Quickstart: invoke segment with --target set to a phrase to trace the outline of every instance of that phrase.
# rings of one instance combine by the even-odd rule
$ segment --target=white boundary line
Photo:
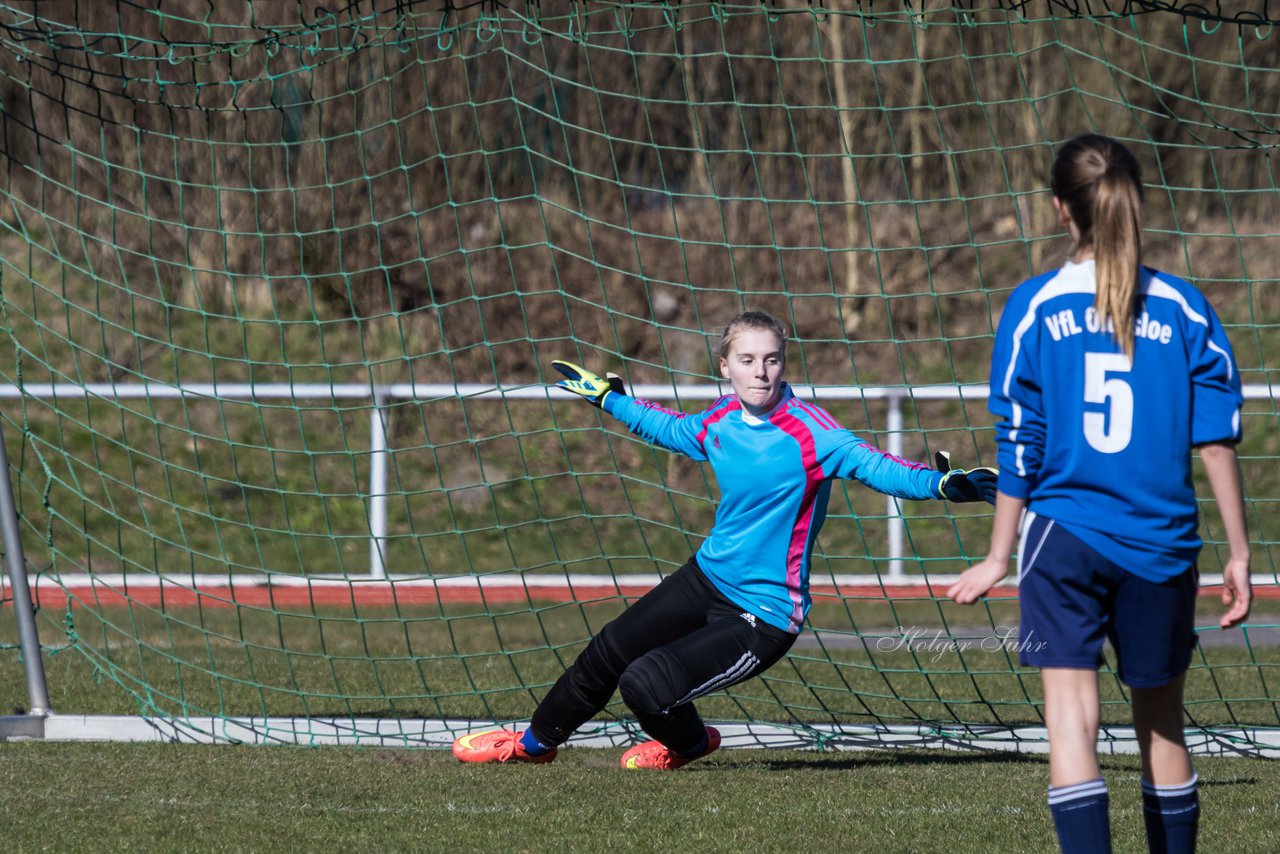
[[[363,746],[387,748],[446,748],[461,734],[500,727],[519,730],[527,727],[527,722],[414,719],[332,718],[232,718],[198,717],[175,719],[134,716],[52,714],[43,719],[43,740],[62,742],[110,741],[115,742],[329,746]],[[824,724],[797,726],[712,722],[722,733],[724,747],[738,749],[879,750],[897,748],[945,750],[983,750],[1043,754],[1049,750],[1044,727],[881,725],[846,725]],[[1233,728],[1210,731],[1186,729],[1187,746],[1197,755],[1280,758],[1280,729]],[[570,747],[623,748],[646,738],[634,723],[594,721],[582,727],[568,743]],[[1097,746],[1103,754],[1132,754],[1139,751],[1132,727],[1104,727]],[[25,740],[38,737],[30,729],[39,720],[15,716],[0,719],[0,740]]]

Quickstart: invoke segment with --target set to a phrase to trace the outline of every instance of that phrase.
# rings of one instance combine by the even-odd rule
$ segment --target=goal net
[[[1275,516],[1280,483],[1271,378],[1280,362],[1280,202],[1274,158],[1280,119],[1279,37],[1265,5],[1231,16],[1184,4],[889,4],[602,2],[353,2],[340,8],[268,2],[67,3],[0,3],[0,307],[5,345],[0,411],[52,706],[58,717],[124,715],[169,732],[223,739],[438,744],[482,722],[520,722],[599,627],[690,555],[710,528],[718,494],[709,468],[646,446],[609,417],[551,389],[556,357],[621,374],[638,395],[693,412],[718,392],[713,350],[726,319],[746,307],[772,311],[790,327],[789,380],[866,440],[920,461],[945,448],[960,466],[995,463],[984,392],[994,325],[1012,287],[1065,257],[1045,184],[1055,147],[1090,129],[1130,142],[1145,168],[1150,263],[1198,282],[1225,321],[1249,392],[1242,453],[1260,601],[1244,629],[1218,632],[1213,588],[1225,550],[1215,511],[1203,514],[1201,641],[1188,679],[1188,720],[1207,745],[1250,751],[1276,732]],[[891,501],[855,483],[838,483],[814,561],[812,622],[789,656],[764,676],[701,701],[705,717],[731,724],[739,744],[1042,744],[1038,676],[1017,666],[1017,599],[1007,587],[975,608],[953,606],[941,592],[986,547],[989,508]],[[0,699],[25,705],[8,587],[0,617]],[[616,699],[588,735],[618,744],[636,733]],[[1109,666],[1102,671],[1105,723],[1128,720],[1125,693]]]

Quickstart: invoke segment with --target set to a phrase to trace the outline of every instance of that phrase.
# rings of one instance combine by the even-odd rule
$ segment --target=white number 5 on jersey
[[[1090,446],[1102,453],[1118,453],[1127,447],[1131,439],[1134,401],[1132,388],[1125,379],[1107,374],[1128,373],[1131,369],[1131,361],[1125,354],[1085,353],[1084,402],[1105,405],[1108,411],[1086,411],[1083,416],[1084,435]]]

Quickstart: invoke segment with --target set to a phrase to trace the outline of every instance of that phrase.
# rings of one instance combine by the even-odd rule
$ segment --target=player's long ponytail
[[[1051,185],[1054,195],[1065,204],[1079,232],[1079,248],[1092,246],[1095,258],[1097,285],[1095,306],[1100,318],[1111,323],[1116,339],[1125,353],[1132,358],[1134,350],[1134,319],[1142,244],[1143,204],[1140,170],[1136,159],[1129,149],[1117,141],[1101,135],[1089,134],[1073,138],[1059,151],[1053,167]]]

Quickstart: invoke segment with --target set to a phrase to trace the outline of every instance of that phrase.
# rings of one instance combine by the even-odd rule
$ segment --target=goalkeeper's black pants
[[[531,718],[532,735],[546,746],[557,746],[605,707],[617,689],[645,732],[678,753],[695,749],[704,735],[704,725],[691,701],[743,681],[765,671],[785,655],[797,636],[763,623],[731,602],[707,578],[692,559],[657,585],[601,630],[550,690]]]

